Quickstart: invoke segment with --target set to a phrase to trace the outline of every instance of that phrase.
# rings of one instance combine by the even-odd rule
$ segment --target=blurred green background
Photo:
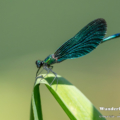
[[[6,0],[2,1],[2,0],[0,2],[0,120],[29,120],[30,108],[31,95],[32,93],[35,76],[37,70],[35,62],[38,59],[44,60],[47,56],[55,52],[57,48],[61,46],[64,42],[72,37],[81,29],[87,24],[93,20],[97,18],[104,18],[107,22],[108,27],[107,32],[107,36],[120,32],[120,1],[113,1],[107,0],[101,1],[91,0],[93,1],[85,0],[75,0],[77,1],[69,0],[60,1],[52,0],[48,1],[34,0]],[[67,60],[59,64],[55,64],[53,70],[58,74],[62,76],[68,80],[82,91],[87,97],[103,115],[120,115],[120,111],[100,111],[98,107],[120,107],[120,64],[120,37],[115,40],[110,41],[101,45],[95,50],[91,53],[83,57],[77,59],[71,60]],[[44,120],[69,120],[69,119],[62,109],[44,85],[40,85],[41,98],[42,102],[43,116]]]

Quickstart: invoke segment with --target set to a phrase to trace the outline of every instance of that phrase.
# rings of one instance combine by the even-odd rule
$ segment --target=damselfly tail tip
[[[119,33],[115,34],[116,39],[118,37],[120,37],[120,33]]]

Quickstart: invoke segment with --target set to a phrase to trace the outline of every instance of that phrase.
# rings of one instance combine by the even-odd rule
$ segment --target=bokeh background
[[[37,69],[35,63],[36,60],[39,59],[43,60],[49,55],[55,52],[57,48],[61,46],[64,42],[72,37],[81,29],[87,24],[93,20],[97,18],[104,18],[107,22],[108,28],[106,37],[115,33],[120,32],[120,1],[113,1],[107,0],[101,1],[91,0],[66,0],[62,1],[50,0],[44,1],[38,0],[32,1],[34,0],[1,0],[0,3],[0,120],[29,120],[31,96],[36,73]],[[120,42],[120,38],[118,38],[102,44],[95,50],[89,54],[83,57],[77,59],[71,60],[67,60],[59,64],[55,64],[53,70],[58,74],[62,76],[68,80],[84,93],[87,97],[94,105],[103,115],[120,115],[120,111],[100,111],[98,107],[120,107]],[[45,86],[46,85],[40,85],[41,98],[42,102],[43,116],[44,120],[70,120],[59,105]]]

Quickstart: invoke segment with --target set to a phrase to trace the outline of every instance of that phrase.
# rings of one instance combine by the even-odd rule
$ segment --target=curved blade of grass
[[[35,81],[35,84],[33,90],[31,101],[31,105],[30,116],[30,120],[43,120],[42,113],[41,101],[40,96],[39,87],[39,83]],[[37,84],[36,85],[36,83],[37,83]]]
[[[45,78],[41,80],[41,78],[38,78],[35,84],[38,85],[40,83],[44,83],[52,94],[63,109],[70,119],[75,120],[105,120],[105,119],[101,114],[94,106],[85,96],[84,94],[68,81],[62,77],[58,75],[57,78],[58,76],[58,82],[57,91],[56,88],[56,82],[55,80],[51,86],[50,85],[50,84],[52,81],[54,77],[54,75],[52,74],[47,74],[49,75],[45,77]],[[43,76],[45,75],[44,73]]]

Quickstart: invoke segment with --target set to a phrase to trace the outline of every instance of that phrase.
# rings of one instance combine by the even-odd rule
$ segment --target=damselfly
[[[81,57],[89,53],[93,50],[100,44],[104,42],[112,39],[118,37],[120,37],[120,33],[115,34],[106,38],[104,38],[104,37],[106,33],[107,28],[106,21],[104,19],[100,18],[91,22],[87,25],[81,30],[72,38],[65,42],[62,46],[57,49],[55,53],[50,55],[44,60],[43,61],[37,60],[36,63],[38,69],[36,75],[37,76],[41,67],[47,71],[47,73],[44,77],[50,72],[52,72],[55,76],[55,77],[51,83],[51,85],[56,78],[57,78],[57,74],[56,73],[52,71],[53,66],[51,66],[52,64],[59,63],[67,59],[72,59]],[[58,81],[57,79],[57,83],[58,85]],[[40,74],[42,72],[41,70]]]

